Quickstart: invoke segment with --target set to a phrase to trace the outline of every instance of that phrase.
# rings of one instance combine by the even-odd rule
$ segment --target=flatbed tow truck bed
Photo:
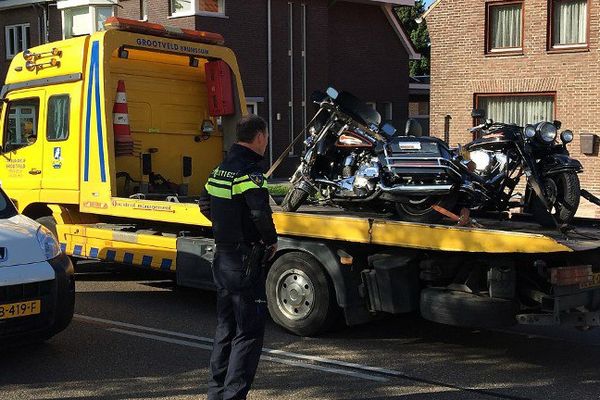
[[[573,225],[573,229],[564,234],[555,229],[543,228],[537,223],[524,216],[517,215],[512,220],[503,220],[488,218],[476,218],[483,228],[459,227],[449,220],[446,224],[426,224],[398,221],[390,214],[382,214],[346,211],[340,208],[317,206],[303,206],[297,213],[285,213],[278,208],[274,208],[278,231],[282,234],[328,240],[334,240],[417,249],[451,252],[482,253],[541,253],[585,251],[600,248],[600,221],[579,219]]]

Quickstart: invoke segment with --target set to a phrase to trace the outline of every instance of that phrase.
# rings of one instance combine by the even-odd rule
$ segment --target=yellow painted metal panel
[[[281,235],[292,235],[297,236],[328,239],[329,240],[338,240],[361,243],[369,243],[370,239],[369,230],[369,221],[365,218],[339,217],[325,216],[297,213],[287,213],[275,212],[273,216],[277,231]]]
[[[372,226],[372,236],[371,243],[375,244],[444,251],[474,252],[491,253],[535,253],[568,252],[573,250],[549,237],[543,235],[486,229],[481,229],[439,226],[391,221],[375,220]]]

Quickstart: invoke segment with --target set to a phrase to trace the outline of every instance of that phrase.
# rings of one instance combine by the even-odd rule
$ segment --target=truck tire
[[[268,306],[271,317],[276,323],[292,333],[302,336],[313,336],[330,328],[335,321],[337,307],[334,290],[321,264],[310,255],[300,252],[289,252],[278,258],[273,264],[268,273],[266,280],[266,289]]]
[[[283,200],[281,205],[284,211],[289,212],[293,212],[297,211],[300,206],[305,202],[309,195],[309,193],[304,190],[297,187],[293,187],[288,191]]]
[[[453,326],[489,328],[510,326],[516,323],[517,306],[514,301],[510,300],[480,296],[473,294],[449,290],[445,288],[426,288],[421,291],[420,308],[422,317],[430,321]]]

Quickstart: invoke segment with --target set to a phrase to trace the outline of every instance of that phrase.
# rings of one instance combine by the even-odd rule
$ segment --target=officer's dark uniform
[[[255,375],[262,349],[265,319],[267,311],[263,277],[261,268],[255,268],[249,275],[243,265],[253,243],[263,242],[267,246],[277,243],[277,237],[272,218],[266,181],[258,164],[263,158],[250,149],[234,143],[222,164],[212,172],[205,187],[210,197],[210,212],[216,244],[216,254],[213,266],[213,274],[218,292],[218,323],[210,365],[211,373],[208,395],[209,400],[220,400],[245,399]],[[202,211],[206,215],[206,207]]]

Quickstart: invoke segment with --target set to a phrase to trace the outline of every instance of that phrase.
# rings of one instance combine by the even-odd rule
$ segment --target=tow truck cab
[[[224,46],[221,35],[204,32],[167,29],[159,25],[114,18],[107,20],[106,31],[36,47],[16,56],[11,65],[0,97],[4,103],[0,121],[3,131],[1,140],[0,177],[19,210],[36,218],[48,214],[47,204],[74,205],[80,212],[182,223],[182,218],[189,223],[211,226],[195,207],[181,207],[174,219],[176,204],[167,202],[168,195],[179,203],[191,203],[200,193],[211,169],[221,161],[224,151],[234,140],[235,123],[246,110],[245,98],[236,60],[232,51]],[[132,198],[139,200],[134,208]]]

